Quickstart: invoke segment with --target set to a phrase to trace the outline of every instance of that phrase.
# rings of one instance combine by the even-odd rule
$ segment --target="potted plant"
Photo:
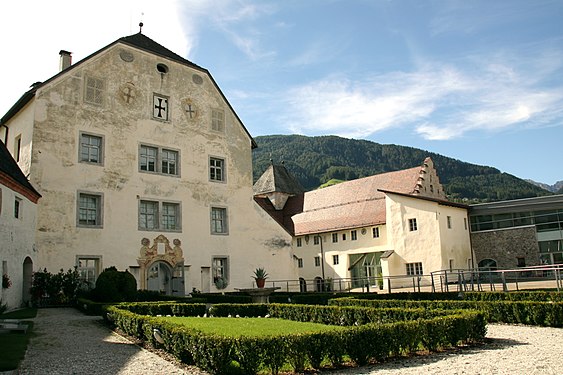
[[[254,278],[256,282],[257,287],[260,288],[264,288],[266,279],[268,278],[268,275],[264,269],[265,268],[257,268],[254,272]]]

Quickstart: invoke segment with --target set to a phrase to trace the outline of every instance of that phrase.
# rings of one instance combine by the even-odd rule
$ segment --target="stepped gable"
[[[395,192],[400,194],[432,198],[445,200],[445,196],[432,162],[431,158],[426,158],[422,166],[398,171],[385,173],[345,182],[325,188],[308,192],[304,194],[303,212],[293,216],[295,235],[301,235],[385,224],[386,220],[385,192]]]

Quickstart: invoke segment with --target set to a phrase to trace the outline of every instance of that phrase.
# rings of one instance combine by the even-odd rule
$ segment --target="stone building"
[[[43,196],[37,208],[36,241],[37,258],[33,266],[53,271],[77,267],[84,280],[92,284],[103,269],[112,266],[132,272],[140,288],[181,295],[195,288],[205,292],[253,286],[252,274],[256,267],[265,267],[272,278],[297,278],[291,250],[291,237],[253,201],[251,152],[256,144],[209,72],[176,54],[140,33],[119,39],[75,64],[71,64],[71,53],[61,50],[61,71],[44,82],[35,84],[2,118],[0,134],[11,151],[17,144],[19,159],[18,164]]]
[[[476,266],[485,269],[512,269],[520,267],[554,264],[563,264],[563,195],[547,196],[472,205],[470,208],[471,238],[476,260]]]
[[[0,141],[0,257],[2,276],[2,286],[0,290],[0,301],[10,309],[18,308],[30,300],[29,290],[31,282],[33,267],[37,260],[37,255],[35,241],[36,205],[41,196],[29,182],[4,144]],[[19,158],[19,144],[15,143],[14,155]]]
[[[279,223],[293,236],[293,246],[302,289],[319,289],[326,280],[350,280],[352,288],[374,283],[379,279],[391,280],[395,287],[412,284],[411,276],[426,275],[433,271],[448,269],[467,269],[472,267],[472,261],[467,214],[468,206],[447,201],[432,161],[428,157],[421,166],[399,171],[381,174],[342,183],[325,188],[304,193],[291,179],[283,166],[271,166],[255,184],[255,200]]]

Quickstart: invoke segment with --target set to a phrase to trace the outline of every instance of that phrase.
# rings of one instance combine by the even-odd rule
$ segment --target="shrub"
[[[33,272],[32,285],[30,289],[32,303],[37,306],[58,305],[72,305],[76,303],[78,292],[82,283],[76,269],[64,272],[62,269],[56,274],[52,274],[45,269]]]
[[[137,286],[135,277],[127,271],[120,272],[114,267],[110,267],[102,272],[98,277],[96,281],[96,286],[93,292],[93,295],[96,300],[102,302],[111,302],[134,301],[137,296]]]

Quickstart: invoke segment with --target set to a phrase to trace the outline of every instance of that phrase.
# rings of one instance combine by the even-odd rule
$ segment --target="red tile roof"
[[[303,212],[293,216],[295,235],[301,235],[384,224],[386,220],[385,201],[385,193],[378,189],[413,195],[421,173],[421,167],[414,168],[381,174],[345,182],[322,189],[306,192],[304,197]]]

